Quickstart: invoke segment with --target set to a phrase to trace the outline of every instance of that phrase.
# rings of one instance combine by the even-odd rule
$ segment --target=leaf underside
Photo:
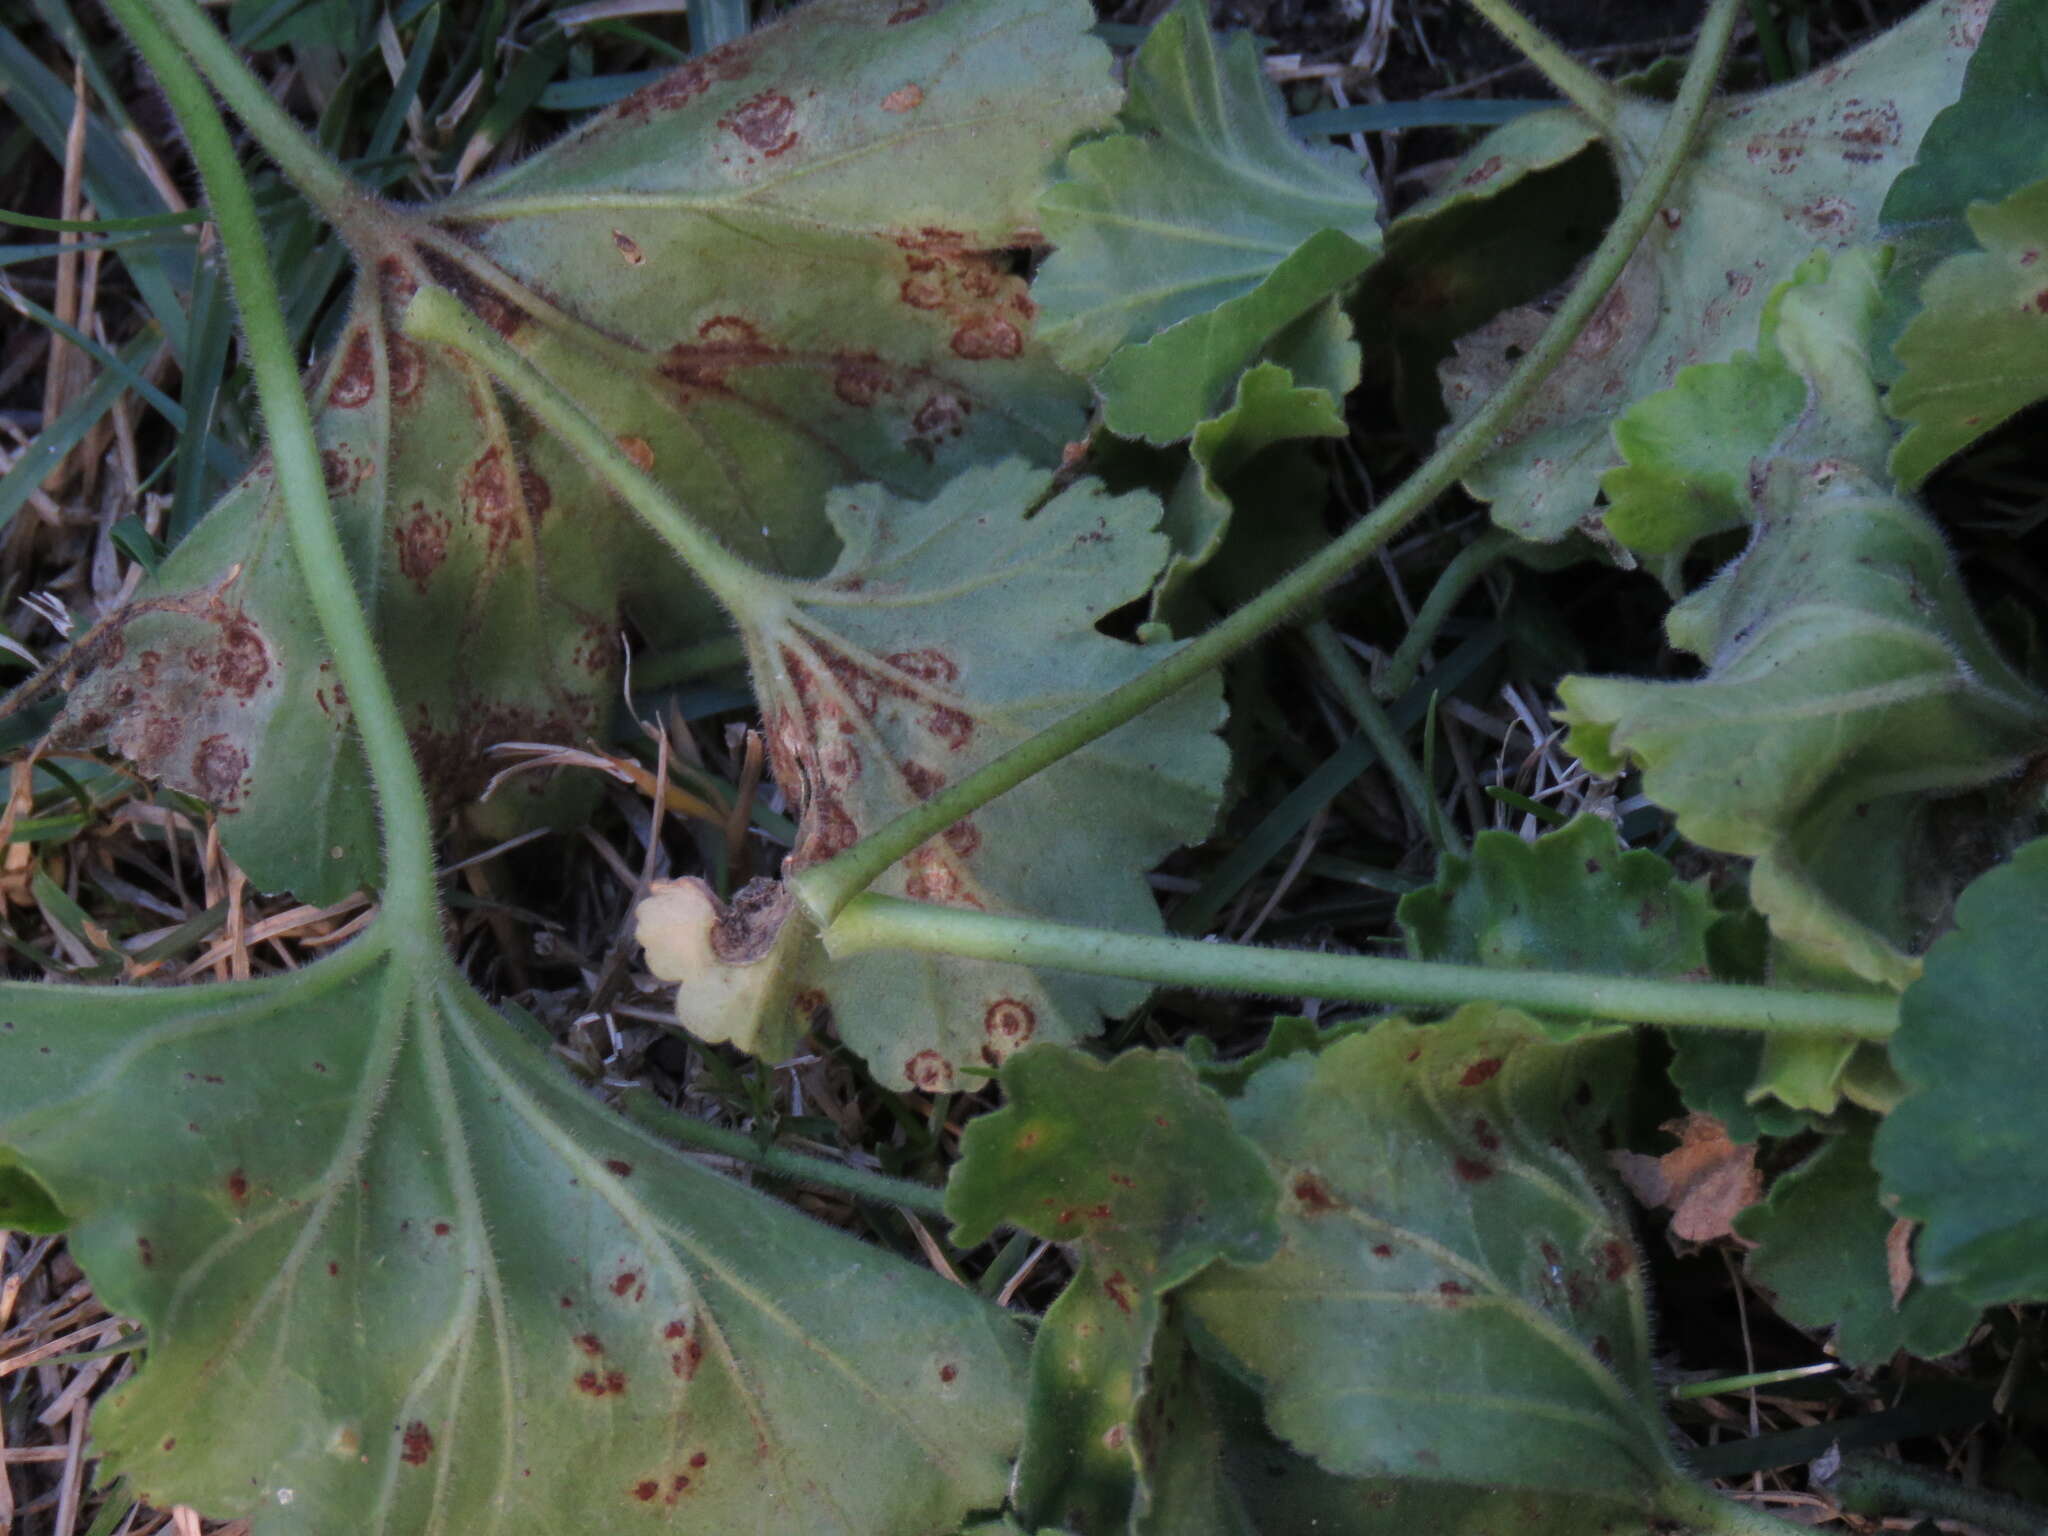
[[[947,1532],[967,1509],[997,1503],[1017,1435],[1019,1343],[1003,1318],[965,1291],[707,1172],[601,1106],[442,965],[397,957],[375,932],[339,955],[279,980],[178,990],[0,988],[10,1070],[0,1091],[0,1136],[72,1218],[71,1246],[109,1305],[148,1327],[150,1362],[94,1419],[105,1468],[151,1502],[258,1515],[259,1532],[536,1532],[583,1528],[603,1508],[606,1528]]]
[[[1012,746],[1155,663],[1160,647],[1132,645],[1098,633],[1097,621],[1147,591],[1168,554],[1157,501],[1143,494],[1112,497],[1091,480],[1054,494],[1051,475],[1018,461],[968,471],[929,502],[909,503],[876,486],[836,493],[829,510],[846,547],[832,572],[741,618],[775,777],[802,815],[789,872],[829,858]],[[1163,931],[1144,872],[1174,848],[1205,835],[1219,801],[1225,764],[1220,681],[1211,675],[956,823],[887,872],[872,888],[889,896],[1136,932]],[[881,1081],[946,1092],[963,1065],[996,1065],[1027,1042],[1083,1039],[1148,995],[1146,984],[902,950],[830,961],[813,934],[792,922],[766,965],[777,972],[758,1017],[727,1023],[728,1037],[771,1060],[788,1054],[802,1028],[827,1016]]]
[[[1551,1494],[1648,1495],[1667,1479],[1664,1433],[1655,1406],[1642,1282],[1625,1223],[1587,1172],[1597,1126],[1630,1049],[1624,1033],[1549,1043],[1524,1015],[1476,1005],[1435,1027],[1396,1022],[1264,1068],[1231,1107],[1237,1128],[1265,1152],[1282,1186],[1280,1250],[1263,1265],[1216,1264],[1177,1294],[1201,1348],[1265,1390],[1267,1420],[1282,1439],[1335,1473]]]
[[[1561,540],[1595,512],[1601,477],[1617,461],[1609,431],[1631,403],[1670,385],[1681,367],[1726,359],[1752,336],[1771,286],[1816,248],[1834,252],[1867,241],[1875,231],[1880,203],[1936,113],[1953,99],[1983,31],[1990,0],[1936,0],[1868,44],[1798,81],[1721,104],[1709,111],[1697,146],[1645,239],[1563,363],[1549,375],[1466,482],[1502,528],[1539,541]],[[1507,311],[1464,339],[1441,372],[1454,428],[1493,394],[1548,321],[1541,304]],[[1624,98],[1619,119],[1627,150],[1619,167],[1625,193],[1647,159],[1670,108]]]
[[[397,313],[419,284],[447,286],[574,397],[699,520],[743,556],[774,570],[814,575],[834,558],[824,494],[853,480],[928,495],[966,463],[1012,453],[1050,464],[1083,428],[1085,396],[1032,339],[1034,307],[1008,249],[1032,238],[1035,202],[1060,144],[1107,119],[1116,99],[1085,5],[984,0],[823,0],[786,22],[695,59],[522,164],[434,206],[330,210],[362,269],[340,343],[312,382],[316,429],[337,517],[431,791],[445,808],[472,800],[491,770],[484,752],[507,738],[575,745],[600,732],[617,693],[623,615],[659,644],[703,637],[722,623],[716,608],[577,460],[514,413],[465,358],[400,336]],[[83,652],[60,740],[108,744],[151,774],[219,805],[229,849],[259,886],[331,901],[374,876],[374,820],[346,703],[328,672],[264,462],[221,502],[99,643]],[[569,809],[539,776],[526,776],[489,813],[502,823]]]

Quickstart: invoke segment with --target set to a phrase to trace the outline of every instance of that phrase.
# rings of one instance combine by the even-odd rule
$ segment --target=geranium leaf
[[[1257,1395],[1226,1372],[1202,1362],[1170,1320],[1160,1337],[1138,1423],[1154,1496],[1132,1528],[1133,1536],[1291,1536],[1411,1536],[1420,1531],[1439,1536],[1567,1536],[1653,1536],[1672,1527],[1629,1501],[1579,1493],[1555,1495],[1429,1481],[1340,1477],[1276,1440],[1266,1427]]]
[[[1436,884],[1407,894],[1398,905],[1398,917],[1415,958],[1517,969],[1540,969],[1648,976],[1682,976],[1706,969],[1706,934],[1717,917],[1704,889],[1679,881],[1668,862],[1649,850],[1624,850],[1612,824],[1597,816],[1585,815],[1529,844],[1505,830],[1480,833],[1468,857],[1446,856]],[[1582,1021],[1557,1020],[1567,1030],[1582,1027]]]
[[[1780,1314],[1802,1328],[1833,1329],[1833,1353],[1854,1366],[1881,1366],[1902,1349],[1923,1357],[1939,1357],[1963,1346],[1975,1325],[1980,1309],[1945,1288],[1916,1280],[1901,1301],[1893,1301],[1886,1252],[1897,1218],[1880,1203],[1879,1177],[1871,1162],[1872,1129],[1861,1121],[1844,1132],[1830,1137],[1804,1163],[1777,1178],[1766,1201],[1743,1212],[1734,1223],[1741,1236],[1757,1245],[1746,1258],[1747,1275],[1769,1297]]]
[[[1147,592],[1168,555],[1157,501],[1141,493],[1112,498],[1090,480],[1055,494],[1050,474],[1013,461],[966,472],[930,502],[910,503],[877,486],[834,494],[829,511],[846,547],[837,566],[817,583],[791,583],[741,620],[776,777],[803,818],[789,871],[830,857],[1067,712],[1149,666],[1157,650],[1109,639],[1094,627],[1103,616]],[[1163,930],[1144,872],[1173,848],[1204,835],[1217,806],[1228,753],[1214,732],[1221,721],[1220,686],[1212,677],[1071,756],[924,845],[875,884],[885,894],[1131,931]],[[1145,984],[899,950],[830,962],[811,932],[792,922],[774,933],[747,1003],[698,1002],[704,973],[662,960],[675,932],[701,932],[708,909],[697,889],[665,891],[642,906],[639,928],[661,974],[683,981],[678,1001],[691,1025],[777,1060],[822,1009],[883,1081],[938,1091],[953,1087],[960,1065],[995,1065],[1029,1040],[1070,1041],[1095,1033],[1102,1015],[1126,1013],[1148,994]]]
[[[1413,431],[1434,432],[1445,416],[1438,368],[1458,340],[1508,307],[1532,301],[1567,280],[1613,211],[1613,178],[1593,123],[1575,110],[1559,108],[1525,113],[1487,134],[1445,176],[1438,191],[1395,218],[1387,227],[1385,255],[1362,279],[1352,303],[1367,353],[1395,379],[1400,414]]]
[[[1922,1221],[1913,1255],[1921,1279],[1984,1304],[2048,1297],[2048,1217],[2039,1190],[2043,1127],[2048,1125],[2048,1087],[2037,1067],[2043,987],[2048,985],[2048,949],[2039,942],[2048,907],[2048,840],[2036,840],[1972,884],[1956,903],[1956,929],[1932,946],[1922,978],[1902,998],[1899,1030],[1890,1042],[1893,1062],[1910,1090],[1877,1132],[1875,1162],[1900,1215]]]
[[[472,800],[491,770],[485,749],[507,738],[575,744],[602,729],[618,691],[622,613],[656,642],[700,638],[723,616],[578,459],[506,406],[464,357],[401,336],[397,316],[416,287],[445,286],[527,355],[738,554],[772,569],[810,575],[831,564],[835,542],[820,509],[829,486],[865,479],[921,496],[979,457],[1018,453],[1050,464],[1084,428],[1086,394],[1032,340],[1033,305],[1006,249],[1032,238],[1035,201],[1065,140],[1108,120],[1116,96],[1078,0],[831,0],[688,63],[514,169],[427,207],[328,209],[362,266],[353,306],[312,394],[330,492],[431,789],[444,809]],[[259,465],[168,561],[134,606],[84,654],[61,739],[108,743],[150,773],[219,804],[229,849],[258,884],[328,901],[372,878],[375,828],[359,758],[285,541],[267,466]],[[555,810],[542,777],[527,775],[495,817]]]
[[[2048,175],[2048,14],[2042,0],[1999,0],[1985,20],[1982,7],[1958,7],[1951,26],[1981,33],[1956,100],[1934,117],[1921,141],[1914,162],[1893,181],[1880,211],[1880,234],[1894,247],[1896,258],[1887,283],[1887,316],[1879,338],[1892,339],[1919,303],[1923,280],[1946,259],[1970,250],[1975,244],[1966,220],[1972,204],[1998,202]]]
[[[1377,204],[1351,161],[1336,151],[1310,149],[1289,134],[1275,90],[1265,78],[1251,37],[1241,34],[1219,49],[1201,3],[1183,3],[1156,23],[1133,63],[1123,123],[1129,132],[1078,146],[1069,157],[1066,177],[1040,201],[1043,228],[1056,247],[1034,284],[1046,342],[1067,367],[1096,379],[1110,430],[1164,444],[1184,437],[1226,400],[1233,382],[1281,330],[1345,287],[1374,261],[1380,246]]]
[[[1004,1222],[1077,1248],[1075,1277],[1046,1314],[1033,1345],[1030,1411],[1013,1500],[1027,1521],[1060,1521],[1079,1533],[1128,1529],[1134,1505],[1176,1496],[1143,1461],[1142,1446],[1159,1442],[1141,1423],[1140,1408],[1167,1292],[1221,1257],[1256,1262],[1274,1247],[1276,1187],[1263,1158],[1233,1130],[1225,1106],[1178,1054],[1133,1051],[1102,1064],[1072,1049],[1036,1045],[1008,1059],[1001,1070],[1006,1107],[969,1125],[946,1196],[957,1245],[973,1245]]]
[[[149,1363],[94,1418],[104,1467],[154,1502],[257,1517],[260,1532],[558,1531],[589,1526],[898,1533],[951,1531],[967,1511],[999,1503],[1018,1426],[1019,1343],[1003,1317],[965,1291],[708,1172],[598,1104],[442,964],[372,933],[328,961],[261,983],[169,989],[0,988],[9,1070],[0,1084],[0,1139],[72,1218],[70,1244],[107,1304],[148,1327]]]
[[[1750,898],[1770,920],[1775,940],[1818,964],[1894,988],[1911,981],[1920,940],[1913,887],[1939,874],[1920,859],[1923,814],[1932,795],[1991,783],[2011,773],[2039,746],[2048,704],[2000,658],[1978,619],[1939,530],[1882,479],[1885,434],[1868,374],[1853,365],[1875,305],[1877,265],[1861,256],[1815,262],[1782,298],[1775,343],[1806,382],[1810,403],[1749,472],[1750,544],[1724,572],[1671,610],[1669,637],[1707,665],[1698,680],[1678,683],[1570,677],[1560,687],[1572,728],[1568,746],[1598,773],[1640,763],[1648,795],[1677,814],[1680,830],[1698,845],[1755,858]]]
[[[1980,249],[1951,257],[1933,270],[1921,292],[1921,308],[1895,345],[1903,372],[1886,400],[1891,412],[1912,425],[1893,454],[1893,471],[1904,485],[1916,485],[1948,458],[2048,394],[2048,276],[2037,268],[2048,241],[2048,179],[2029,185],[1996,205],[1972,205],[1965,217]]]
[[[1547,377],[1496,449],[1466,480],[1473,492],[1491,503],[1494,522],[1529,539],[1560,540],[1594,513],[1602,476],[1616,461],[1609,430],[1632,403],[1668,386],[1681,366],[1726,359],[1752,337],[1771,285],[1816,248],[1837,251],[1870,238],[1881,201],[1937,111],[1953,100],[1980,33],[1985,5],[1929,4],[1870,44],[1789,85],[1731,100],[1715,108],[1661,215],[1566,360]],[[1548,320],[1540,304],[1509,311],[1464,339],[1442,372],[1453,423],[1461,422],[1496,390]],[[1625,150],[1617,157],[1624,190],[1635,178],[1670,111],[1664,105],[1623,97],[1617,115]]]
[[[1338,438],[1349,433],[1340,402],[1356,383],[1357,349],[1349,346],[1348,324],[1333,302],[1298,324],[1326,330],[1341,326],[1351,375],[1325,385],[1302,380],[1278,362],[1260,362],[1240,375],[1229,407],[1195,427],[1189,443],[1189,461],[1167,502],[1164,526],[1174,551],[1155,592],[1154,616],[1167,617],[1186,604],[1175,602],[1190,579],[1213,562],[1232,534],[1235,509],[1232,481],[1242,490],[1256,461],[1257,512],[1249,524],[1235,524],[1244,561],[1233,558],[1230,586],[1253,593],[1324,541],[1320,512],[1321,495],[1274,493],[1275,474],[1290,482],[1305,478],[1299,471],[1291,475],[1267,453],[1285,443],[1311,437]]]
[[[1606,1103],[1626,1069],[1630,1047],[1625,1032],[1548,1043],[1532,1020],[1509,1011],[1474,1005],[1437,1027],[1391,1021],[1322,1050],[1266,1066],[1232,1105],[1233,1122],[1269,1157],[1282,1188],[1280,1251],[1263,1265],[1216,1264],[1176,1294],[1201,1346],[1262,1387],[1272,1429],[1332,1472],[1528,1491],[1647,1496],[1671,1479],[1651,1365],[1641,1277],[1625,1224],[1587,1170]]]

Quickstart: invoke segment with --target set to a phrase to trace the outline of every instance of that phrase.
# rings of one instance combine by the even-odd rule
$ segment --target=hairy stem
[[[347,228],[374,199],[339,168],[332,158],[272,97],[209,17],[191,0],[147,0],[148,8],[161,28],[190,59],[290,181],[331,223]],[[135,28],[124,18],[139,9],[136,4],[114,5],[132,36]],[[145,54],[161,82],[166,73],[158,59]]]
[[[254,203],[223,121],[203,83],[141,0],[109,0],[112,9],[162,85],[201,173],[232,278],[294,555],[352,711],[381,808],[385,875],[383,902],[387,932],[439,944],[432,824],[428,801],[368,622],[361,608],[331,515],[321,461]],[[194,11],[194,18],[213,35],[212,25]]]
[[[1619,142],[1617,126],[1619,93],[1614,86],[1585,67],[1551,37],[1516,10],[1509,0],[1469,0],[1469,4],[1566,98],[1596,123],[1611,142]]]
[[[550,430],[563,440],[673,551],[737,620],[758,624],[781,600],[781,583],[735,556],[677,505],[578,404],[450,294],[437,287],[423,286],[407,305],[401,325],[408,336],[463,352],[487,370]]]
[[[1684,1530],[1704,1536],[1788,1536],[1808,1529],[1702,1487],[1679,1475],[1665,1486],[1657,1501],[1657,1513]]]
[[[1866,1453],[1846,1458],[1824,1485],[1846,1511],[1875,1517],[1916,1513],[1957,1521],[2005,1536],[2048,1536],[2048,1509]]]
[[[1547,328],[1500,390],[1446,440],[1380,507],[1260,595],[1137,677],[1084,706],[834,857],[795,876],[791,883],[800,902],[821,928],[880,874],[926,840],[1007,790],[1147,710],[1245,649],[1307,606],[1416,518],[1485,454],[1578,337],[1633,254],[1683,164],[1706,108],[1741,0],[1713,0],[1679,94],[1646,170]]]
[[[822,937],[834,959],[878,950],[902,949],[1276,997],[1317,997],[1337,1001],[1435,1007],[1482,1000],[1546,1013],[1620,1022],[1730,1029],[1773,1035],[1886,1039],[1897,1026],[1896,1002],[1866,995],[1796,992],[1764,987],[1692,983],[1593,973],[1521,971],[1400,959],[1325,954],[1107,931],[864,894],[851,901]]]
[[[1306,628],[1310,645],[1364,736],[1418,821],[1437,842],[1439,855],[1462,856],[1466,846],[1439,811],[1431,786],[1343,641],[1326,621],[1318,619]]]

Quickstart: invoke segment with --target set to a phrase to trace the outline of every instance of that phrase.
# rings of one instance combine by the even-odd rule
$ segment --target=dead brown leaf
[[[1763,1177],[1755,1165],[1755,1143],[1732,1144],[1722,1123],[1711,1115],[1693,1114],[1662,1127],[1679,1139],[1679,1146],[1657,1157],[1619,1151],[1610,1158],[1622,1180],[1645,1206],[1670,1209],[1672,1236],[1688,1242],[1704,1243],[1732,1235],[1732,1218],[1762,1197]]]

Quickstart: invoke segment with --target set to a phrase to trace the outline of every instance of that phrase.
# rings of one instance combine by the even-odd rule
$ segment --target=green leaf
[[[2048,394],[2048,274],[2036,266],[2048,244],[2048,179],[2022,189],[1996,205],[1972,204],[1965,217],[1980,249],[1951,257],[1935,269],[1922,288],[1920,309],[1895,346],[1903,372],[1886,401],[1893,414],[1912,425],[1893,453],[1893,471],[1903,484],[1916,485],[1948,458]]]
[[[1895,178],[1882,204],[1880,234],[1895,247],[1896,260],[1887,283],[1887,314],[1879,337],[1892,339],[1919,303],[1923,280],[1947,258],[1969,251],[1975,243],[1966,222],[1972,204],[2000,202],[2027,185],[2048,176],[2048,8],[2038,0],[2001,0],[1993,7],[1960,7],[1948,22],[1964,42],[1976,42],[1958,98],[1934,117],[1919,145],[1915,161]]]
[[[265,1532],[559,1531],[645,1520],[652,1528],[941,1533],[1000,1498],[1017,1432],[1018,1341],[1002,1316],[967,1292],[708,1172],[601,1106],[422,945],[377,929],[329,960],[270,981],[166,990],[6,986],[0,993],[9,1070],[0,1084],[0,1140],[72,1217],[71,1245],[107,1305],[148,1327],[149,1364],[95,1416],[102,1465],[154,1504],[188,1503],[222,1517],[258,1512]]]
[[[1380,249],[1377,202],[1342,152],[1311,149],[1292,137],[1250,35],[1240,34],[1219,50],[1204,7],[1190,0],[1159,20],[1132,63],[1123,134],[1078,146],[1068,158],[1067,175],[1039,203],[1043,228],[1056,247],[1034,285],[1046,342],[1065,366],[1096,379],[1110,430],[1162,444],[1183,438],[1224,403],[1237,376],[1256,361],[1278,332],[1339,292],[1371,264]]]
[[[1933,1358],[1962,1347],[1974,1327],[1980,1310],[1946,1288],[1916,1280],[1901,1302],[1893,1302],[1886,1249],[1897,1219],[1881,1205],[1878,1174],[1871,1164],[1872,1128],[1862,1121],[1829,1138],[1805,1162],[1776,1180],[1766,1201],[1736,1215],[1735,1231],[1757,1245],[1746,1258],[1746,1273],[1788,1321],[1808,1329],[1833,1329],[1833,1353],[1854,1366],[1880,1366],[1901,1350]]]
[[[1610,429],[1633,403],[1668,386],[1679,367],[1728,359],[1752,336],[1772,284],[1815,249],[1838,251],[1871,238],[1879,204],[1937,111],[1954,98],[1977,38],[1946,5],[1926,5],[1884,35],[1792,84],[1729,100],[1709,113],[1697,148],[1639,249],[1565,361],[1547,377],[1492,453],[1466,479],[1499,525],[1532,540],[1561,540],[1594,513],[1602,477],[1616,461]],[[1465,338],[1443,370],[1445,397],[1455,425],[1496,391],[1548,320],[1539,303],[1510,311]],[[1617,109],[1622,145],[1616,159],[1624,190],[1634,182],[1669,113],[1663,104],[1624,97]]]
[[[1531,302],[1567,281],[1614,210],[1613,177],[1593,123],[1575,110],[1559,108],[1528,113],[1486,135],[1445,177],[1440,190],[1395,218],[1387,228],[1385,255],[1364,277],[1352,302],[1364,345],[1375,362],[1372,375],[1393,377],[1401,416],[1413,431],[1433,434],[1445,418],[1438,369],[1458,340],[1510,306]]]
[[[1143,493],[1112,498],[1093,480],[1054,493],[1052,475],[1013,460],[967,472],[926,503],[907,502],[876,486],[835,494],[829,511],[846,545],[837,567],[816,583],[790,583],[741,620],[776,779],[803,817],[788,872],[828,858],[1073,709],[1148,667],[1159,652],[1102,635],[1097,621],[1147,591],[1168,556],[1157,502]],[[1226,764],[1219,682],[1212,676],[997,799],[914,852],[872,887],[886,894],[1127,931],[1164,931],[1144,872],[1173,849],[1205,834],[1216,811]],[[828,1008],[838,1032],[885,1082],[944,1092],[962,1065],[995,1065],[1030,1040],[1069,1042],[1096,1033],[1102,1015],[1127,1013],[1149,993],[1143,983],[898,950],[832,961],[801,923],[765,930],[744,1007],[708,987],[690,949],[709,914],[702,885],[681,881],[642,906],[639,931],[659,974],[684,981],[677,1000],[687,1027],[775,1060],[789,1054],[804,1024]]]
[[[1626,1501],[1585,1494],[1553,1495],[1438,1482],[1337,1476],[1289,1448],[1267,1430],[1256,1394],[1215,1367],[1203,1365],[1170,1322],[1155,1350],[1151,1382],[1140,1416],[1140,1439],[1154,1471],[1150,1524],[1134,1524],[1135,1536],[1372,1536],[1591,1536],[1654,1536],[1674,1528]]]
[[[1446,856],[1436,885],[1407,894],[1396,910],[1414,957],[1511,969],[1560,970],[1643,976],[1682,976],[1704,971],[1707,961],[1706,934],[1717,917],[1703,888],[1679,881],[1668,862],[1650,850],[1623,850],[1613,824],[1597,816],[1584,815],[1529,844],[1505,830],[1480,833],[1468,857]],[[1554,1022],[1568,1030],[1583,1027],[1582,1021],[1563,1019]]]
[[[2048,912],[2048,840],[2036,840],[1969,886],[1956,905],[1956,929],[1929,950],[1923,976],[1902,998],[1900,1027],[1891,1042],[1892,1061],[1910,1089],[1876,1134],[1875,1162],[1898,1213],[1923,1222],[1913,1252],[1920,1277],[1984,1305],[2048,1297],[2048,1214],[2041,1197],[2042,1137],[2048,1122],[2048,1082],[2038,1069],[2043,997],[2048,991],[2048,948],[2039,941]]]
[[[826,0],[660,79],[524,163],[440,203],[406,210],[369,203],[328,210],[363,267],[338,347],[315,376],[316,426],[338,518],[432,792],[443,810],[469,806],[497,766],[487,749],[506,738],[573,744],[602,733],[617,700],[625,617],[657,644],[699,638],[723,626],[717,608],[575,457],[516,412],[465,357],[400,335],[397,316],[418,286],[448,287],[567,392],[735,552],[767,568],[810,576],[832,563],[835,537],[821,510],[832,486],[871,480],[910,497],[931,494],[967,463],[1013,453],[1051,464],[1085,428],[1085,394],[1031,338],[1032,301],[1010,265],[1062,144],[1107,120],[1116,98],[1080,0]],[[108,743],[148,773],[219,804],[230,851],[258,885],[329,901],[374,877],[375,828],[360,760],[286,543],[267,464],[261,464],[205,519],[91,654],[62,729],[67,741]],[[569,815],[590,791],[523,775],[482,811],[488,825]]]
[[[1648,1495],[1671,1479],[1666,1433],[1657,1413],[1642,1282],[1626,1224],[1589,1173],[1606,1102],[1626,1074],[1631,1045],[1621,1031],[1553,1044],[1523,1014],[1477,1005],[1434,1027],[1391,1021],[1309,1056],[1267,1066],[1232,1105],[1233,1122],[1268,1156],[1283,1187],[1280,1251],[1263,1265],[1218,1264],[1177,1293],[1201,1345],[1263,1388],[1272,1429],[1334,1473],[1569,1494]]]
[[[1766,457],[1748,463],[1750,543],[1726,569],[1673,608],[1666,627],[1672,642],[1706,664],[1698,680],[1668,683],[1573,677],[1561,684],[1573,751],[1599,774],[1641,765],[1647,795],[1677,814],[1679,829],[1697,845],[1755,858],[1750,899],[1770,920],[1775,940],[1814,963],[1892,988],[1912,980],[1927,918],[1917,889],[1943,877],[1948,860],[1921,847],[1931,797],[1992,783],[2015,771],[2037,748],[2048,723],[2048,703],[2001,659],[1984,631],[1940,533],[1923,512],[1882,480],[1885,432],[1861,350],[1875,306],[1877,264],[1862,256],[1813,263],[1780,299],[1773,346],[1806,382],[1808,403]]]
[[[1311,437],[1340,438],[1349,433],[1340,403],[1356,382],[1357,354],[1341,311],[1330,303],[1296,327],[1340,328],[1351,374],[1325,385],[1299,382],[1289,369],[1271,361],[1256,364],[1239,377],[1230,407],[1194,428],[1189,446],[1189,463],[1167,501],[1164,527],[1174,551],[1158,583],[1154,601],[1155,617],[1172,614],[1177,598],[1196,573],[1211,565],[1230,539],[1237,497],[1248,493],[1256,512],[1247,523],[1239,524],[1229,574],[1232,587],[1253,593],[1326,540],[1321,517],[1322,488],[1303,496],[1291,482],[1304,478],[1269,452],[1289,442]]]
[[[1008,1059],[1001,1073],[1006,1107],[969,1125],[946,1195],[955,1246],[972,1246],[1005,1222],[1080,1250],[1074,1279],[1046,1314],[1033,1347],[1030,1411],[1013,1500],[1025,1519],[1088,1533],[1127,1530],[1133,1503],[1179,1496],[1157,1469],[1140,1482],[1140,1398],[1154,1353],[1164,1294],[1220,1258],[1257,1262],[1274,1247],[1276,1187],[1262,1157],[1233,1130],[1224,1105],[1179,1055],[1133,1050],[1104,1065],[1075,1050],[1034,1046]]]

